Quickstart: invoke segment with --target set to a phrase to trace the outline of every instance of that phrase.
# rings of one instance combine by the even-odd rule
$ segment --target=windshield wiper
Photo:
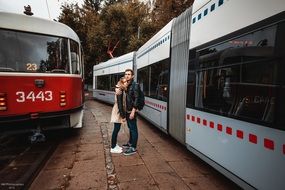
[[[62,69],[54,69],[50,71],[53,73],[67,73],[66,70]]]

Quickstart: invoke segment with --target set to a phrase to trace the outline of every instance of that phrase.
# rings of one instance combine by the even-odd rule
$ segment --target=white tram
[[[183,144],[192,152],[197,155],[240,186],[245,189],[284,189],[285,185],[283,178],[285,174],[285,98],[285,0],[264,1],[254,0],[196,0],[192,6],[182,14],[170,22],[136,52],[134,65],[137,75],[137,80],[146,95],[146,105],[140,114],[156,126],[176,139]]]
[[[119,80],[120,78],[124,76],[124,71],[129,68],[129,69],[133,69],[134,64],[135,52],[131,52],[131,53],[126,54],[117,58],[112,59],[94,66],[93,69],[93,97],[99,100],[105,101],[105,102],[114,104],[114,92],[115,86]]]

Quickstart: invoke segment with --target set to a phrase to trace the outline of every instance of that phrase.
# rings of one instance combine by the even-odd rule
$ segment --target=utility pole
[[[137,38],[140,39],[140,29],[141,29],[139,25],[138,28]]]

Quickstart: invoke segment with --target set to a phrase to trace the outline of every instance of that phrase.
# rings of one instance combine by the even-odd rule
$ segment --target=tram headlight
[[[61,107],[66,106],[66,92],[64,91],[60,91],[60,102],[59,103]]]
[[[6,111],[7,109],[7,104],[6,93],[0,93],[0,111]]]

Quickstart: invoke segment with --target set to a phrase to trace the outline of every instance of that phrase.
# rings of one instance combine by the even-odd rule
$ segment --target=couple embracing
[[[132,69],[126,69],[123,77],[119,81],[116,86],[115,91],[115,103],[112,110],[111,120],[114,124],[114,127],[112,135],[111,144],[111,153],[122,153],[122,151],[124,155],[131,155],[136,153],[137,149],[138,134],[136,114],[138,107],[139,86],[134,80],[134,73]],[[129,129],[129,141],[121,147],[117,144],[117,137],[122,123],[125,123],[126,122]]]

